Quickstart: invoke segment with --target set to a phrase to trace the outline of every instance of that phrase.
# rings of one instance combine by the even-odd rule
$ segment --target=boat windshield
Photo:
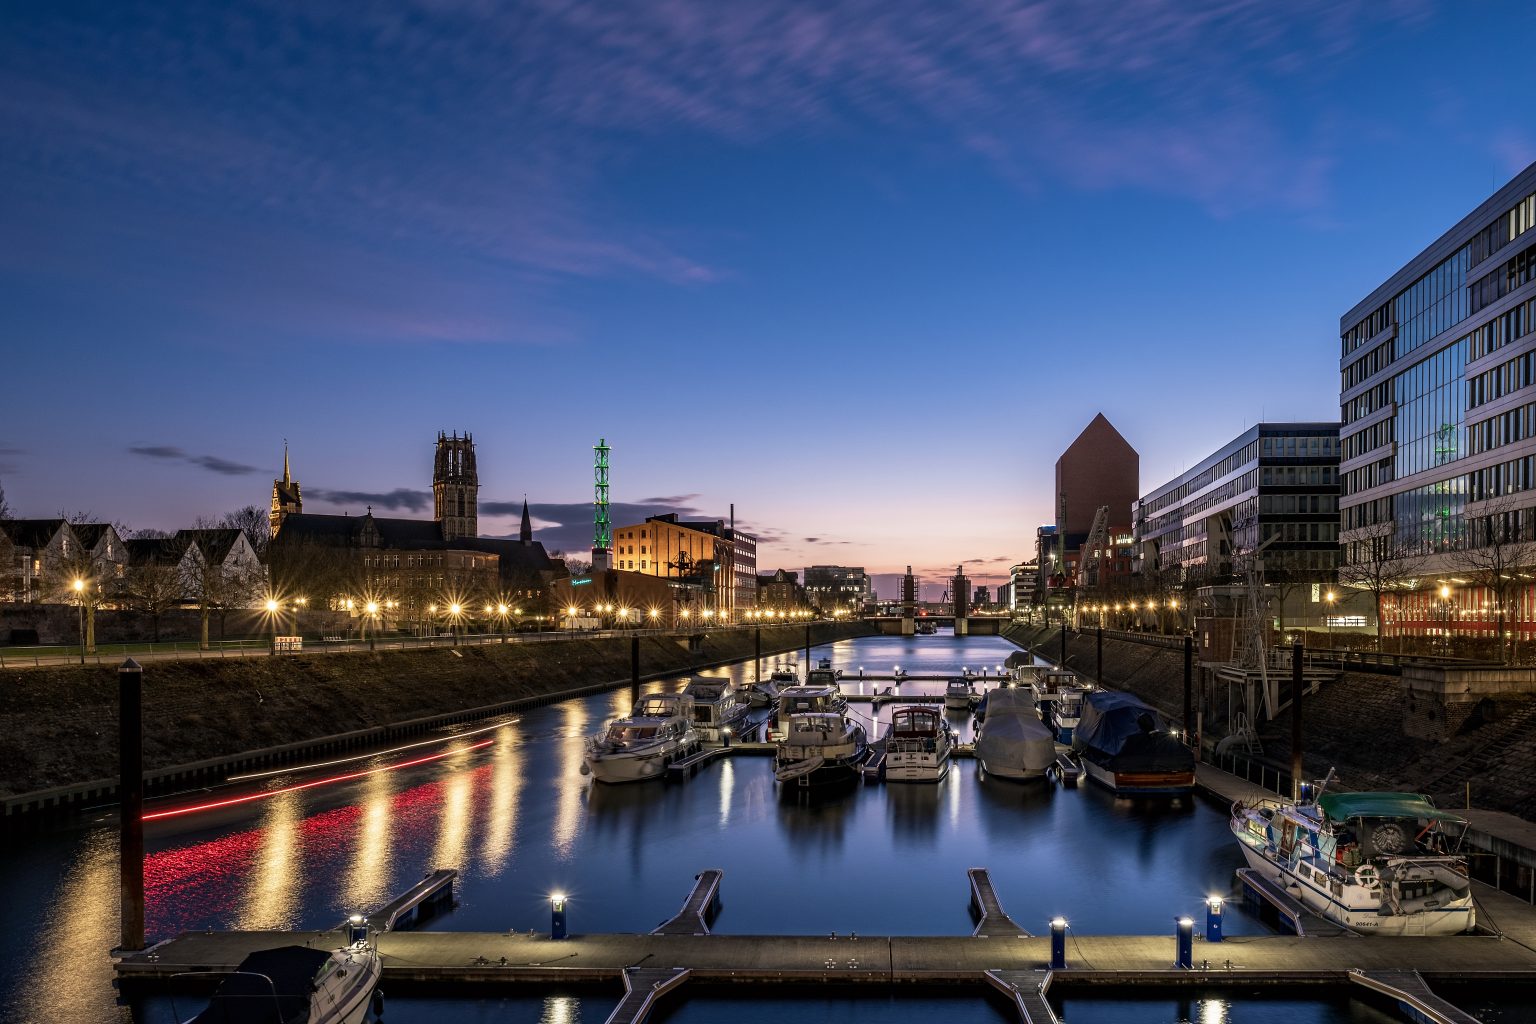
[[[619,742],[633,742],[655,738],[659,730],[658,726],[642,726],[615,724],[610,729],[607,737],[610,741]]]

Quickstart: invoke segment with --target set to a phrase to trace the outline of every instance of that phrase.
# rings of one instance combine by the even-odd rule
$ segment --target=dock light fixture
[[[1212,895],[1207,898],[1206,929],[1206,942],[1222,942],[1222,920],[1223,900],[1221,896]]]
[[[567,926],[566,895],[558,892],[550,895],[551,921],[551,940],[562,940],[567,938]]]
[[[366,920],[360,913],[354,913],[348,917],[348,927],[349,945],[356,947],[366,945],[368,933],[368,928]]]
[[[1050,955],[1050,970],[1062,970],[1066,968],[1065,951],[1065,938],[1067,923],[1065,917],[1057,916],[1049,921],[1051,942]]]
[[[1182,916],[1176,919],[1176,961],[1174,965],[1175,969],[1191,970],[1193,966],[1192,961],[1193,927],[1193,919],[1187,916]]]

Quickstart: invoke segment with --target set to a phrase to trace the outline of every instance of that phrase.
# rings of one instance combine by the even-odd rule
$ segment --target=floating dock
[[[1396,1000],[1400,1009],[1418,1024],[1478,1024],[1477,1020],[1433,992],[1419,972],[1411,970],[1354,970],[1349,973],[1351,981]]]
[[[711,935],[708,920],[718,908],[718,893],[723,874],[722,869],[706,869],[695,877],[695,885],[678,913],[652,931],[652,935]]]
[[[419,882],[379,910],[367,916],[368,928],[373,932],[390,932],[402,927],[409,927],[451,908],[453,903],[453,885],[458,873],[456,869],[439,869],[429,873]]]
[[[988,870],[984,868],[972,868],[967,871],[971,895],[970,907],[978,919],[972,937],[1029,937],[1030,933],[1019,925],[1003,910]]]
[[[623,975],[625,995],[608,1019],[606,1024],[639,1024],[647,1018],[656,1001],[663,995],[681,985],[691,973],[687,968],[626,968]]]
[[[1054,975],[1048,972],[1042,978],[1038,972],[992,970],[985,972],[985,980],[1011,1001],[1019,1015],[1022,1024],[1060,1024],[1059,1019],[1047,1000],[1046,995]]]

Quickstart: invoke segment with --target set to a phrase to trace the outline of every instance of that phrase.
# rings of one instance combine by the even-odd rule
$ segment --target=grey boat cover
[[[976,756],[995,773],[1001,766],[1032,774],[1042,773],[1056,760],[1055,741],[1048,727],[1037,717],[1032,705],[1016,704],[1011,700],[1001,699],[1003,695],[1026,694],[1023,690],[995,690],[989,696],[989,711],[975,744]]]
[[[312,983],[331,956],[331,951],[292,945],[250,953],[237,969],[240,973],[228,975],[215,992],[210,1005],[191,1020],[188,1024],[305,1024],[310,1018]]]
[[[1194,754],[1185,745],[1168,733],[1166,725],[1155,710],[1127,692],[1095,691],[1085,695],[1081,719],[1073,738],[1073,748],[1096,762],[1125,771],[1194,771]]]

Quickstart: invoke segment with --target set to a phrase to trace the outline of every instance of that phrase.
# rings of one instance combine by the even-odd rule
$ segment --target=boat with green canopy
[[[1281,886],[1319,916],[1363,934],[1404,935],[1444,935],[1470,931],[1476,923],[1466,857],[1459,853],[1459,835],[1451,837],[1446,826],[1465,825],[1465,818],[1435,806],[1426,795],[1403,792],[1325,792],[1331,772],[1315,799],[1293,802],[1270,800],[1234,804],[1230,824],[1251,869]]]

